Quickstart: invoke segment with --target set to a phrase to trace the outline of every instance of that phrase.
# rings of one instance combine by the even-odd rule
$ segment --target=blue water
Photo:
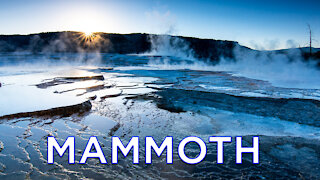
[[[1,54],[0,59],[0,112],[0,116],[22,112],[31,112],[73,105],[84,102],[91,98],[92,110],[81,114],[75,113],[67,117],[56,116],[40,117],[35,116],[0,120],[0,179],[21,179],[30,178],[34,179],[97,178],[144,179],[157,178],[180,179],[184,178],[239,179],[319,179],[320,127],[318,120],[320,112],[319,103],[320,93],[319,89],[280,87],[275,86],[269,81],[235,75],[232,71],[212,70],[195,65],[194,62],[172,57],[105,54],[90,54],[82,55],[71,53],[69,54]],[[168,166],[165,162],[165,155],[158,158],[153,154],[153,162],[150,166],[144,163],[144,136],[153,136],[158,143],[166,136],[174,136],[174,151],[180,140],[187,136],[198,136],[207,143],[208,153],[205,159],[198,165],[188,165],[181,161],[175,150],[173,164]],[[69,136],[76,136],[76,161],[79,161],[88,139],[92,135],[97,136],[108,161],[108,165],[101,165],[97,159],[89,159],[85,165],[69,165],[66,154],[63,158],[55,157],[56,164],[50,165],[46,163],[47,153],[46,136],[55,136],[61,144]],[[244,157],[243,164],[239,165],[235,164],[235,143],[225,145],[225,162],[222,166],[216,163],[216,145],[208,143],[208,136],[244,136],[244,145],[251,146],[251,136],[260,136],[260,165],[251,164],[252,158],[249,154]],[[118,165],[111,165],[111,153],[110,140],[112,135],[121,137],[125,144],[133,136],[140,136],[140,164],[133,165],[131,155],[126,157],[120,156]],[[103,79],[53,81],[62,77],[90,77],[103,74]],[[191,144],[186,147],[187,154],[196,156],[199,151],[197,146]],[[37,84],[48,82],[57,83],[45,88],[37,88]],[[155,60],[164,64],[155,67]],[[108,70],[104,67],[113,67],[113,70]]]

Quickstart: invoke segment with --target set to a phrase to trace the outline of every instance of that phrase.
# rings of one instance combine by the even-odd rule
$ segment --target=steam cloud
[[[149,62],[149,66],[164,69],[187,69],[213,71],[227,71],[232,73],[237,76],[244,76],[250,78],[268,81],[275,86],[291,88],[316,89],[320,89],[320,71],[317,67],[316,62],[306,61],[302,58],[301,50],[297,49],[290,49],[285,53],[281,53],[274,51],[266,51],[244,50],[238,47],[234,48],[234,60],[226,59],[221,56],[220,61],[217,65],[208,64],[209,60],[205,61],[195,59],[192,51],[187,44],[177,37],[161,36],[161,38],[151,38],[152,47],[151,55],[161,55],[174,56],[179,58],[179,63],[173,61],[168,58],[160,59],[151,59]],[[295,46],[295,42],[290,40],[286,43],[293,47]],[[269,45],[275,47],[278,42],[275,41]],[[187,61],[191,59],[194,61]]]

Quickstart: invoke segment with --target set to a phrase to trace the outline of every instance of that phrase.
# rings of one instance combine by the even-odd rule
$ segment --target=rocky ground
[[[118,63],[104,64],[109,66],[67,65],[50,67],[26,68],[17,66],[0,68],[0,81],[3,85],[0,89],[0,179],[39,178],[43,179],[88,178],[117,178],[128,179],[154,178],[185,179],[192,178],[275,179],[320,179],[319,115],[320,107],[320,91],[316,89],[295,89],[275,87],[268,82],[249,78],[234,76],[229,72],[189,70],[185,69],[164,69],[147,66],[148,57],[132,56],[108,56],[110,62],[119,59]],[[187,165],[180,160],[175,150],[173,164],[169,165],[165,164],[165,156],[157,158],[155,154],[151,166],[144,163],[144,136],[152,136],[158,143],[166,136],[174,136],[174,150],[185,136],[198,136],[207,143],[208,153],[204,161],[197,165]],[[69,136],[76,136],[76,161],[79,161],[88,139],[92,135],[97,136],[109,164],[103,165],[95,159],[89,159],[85,165],[69,165],[66,157],[55,156],[55,164],[49,166],[46,161],[47,151],[46,141],[48,136],[55,136],[61,144]],[[208,137],[213,135],[222,136],[244,136],[244,145],[251,146],[251,136],[260,136],[260,165],[252,164],[250,155],[244,156],[243,165],[235,164],[235,143],[225,145],[225,164],[216,164],[216,145],[208,143]],[[119,136],[125,144],[133,136],[140,136],[140,164],[132,164],[131,154],[125,158],[120,156],[118,165],[111,165],[111,136]],[[190,156],[196,156],[199,148],[191,144],[185,149]],[[146,64],[132,67],[132,63],[137,64]]]

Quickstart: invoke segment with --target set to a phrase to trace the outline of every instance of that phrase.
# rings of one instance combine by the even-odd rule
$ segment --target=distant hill
[[[0,35],[0,52],[9,52],[26,51],[34,53],[70,52],[97,52],[108,53],[131,54],[135,54],[146,53],[152,51],[156,43],[160,43],[160,46],[167,43],[171,45],[167,48],[176,48],[182,51],[187,51],[191,52],[193,57],[200,59],[209,59],[212,63],[217,63],[221,57],[228,59],[234,59],[234,51],[236,47],[243,52],[261,52],[287,54],[290,56],[291,52],[298,50],[306,60],[309,59],[318,59],[320,63],[320,48],[314,48],[312,56],[307,52],[309,52],[307,48],[297,48],[272,51],[261,51],[253,50],[247,47],[239,45],[238,42],[221,40],[207,39],[202,39],[190,37],[162,35],[142,34],[138,33],[132,34],[95,33],[89,37],[80,32],[66,31],[64,32],[50,32],[26,35]]]
[[[310,48],[308,47],[302,47],[300,48],[292,48],[288,49],[274,50],[273,52],[277,53],[288,54],[289,54],[296,51],[300,52],[301,54],[304,58],[305,59],[313,58],[314,59],[320,59],[320,48],[311,48],[311,50],[312,54],[310,56]]]
[[[108,53],[131,54],[145,53],[152,50],[151,38],[161,39],[163,37],[169,37],[166,35],[154,35],[135,33],[137,34],[122,34],[96,33],[90,37],[86,37],[80,32],[71,32],[52,32],[35,34],[25,35],[0,35],[0,52],[29,51],[35,53],[58,52],[97,52]],[[168,40],[175,46],[188,46],[188,49],[191,49],[195,57],[201,59],[210,59],[213,61],[217,61],[220,57],[233,58],[233,48],[240,45],[236,42],[232,41],[228,41],[208,39],[201,39],[190,37],[184,37],[168,36],[173,39],[173,40]],[[173,38],[180,39],[180,42],[175,42]]]

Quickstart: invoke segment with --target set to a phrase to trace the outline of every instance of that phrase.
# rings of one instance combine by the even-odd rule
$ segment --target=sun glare
[[[80,31],[77,37],[78,38],[87,46],[95,46],[99,44],[103,39],[101,37],[99,33],[91,31],[82,31],[81,33]]]
[[[89,37],[93,35],[93,32],[91,31],[86,31],[84,32],[83,32],[85,36]]]

